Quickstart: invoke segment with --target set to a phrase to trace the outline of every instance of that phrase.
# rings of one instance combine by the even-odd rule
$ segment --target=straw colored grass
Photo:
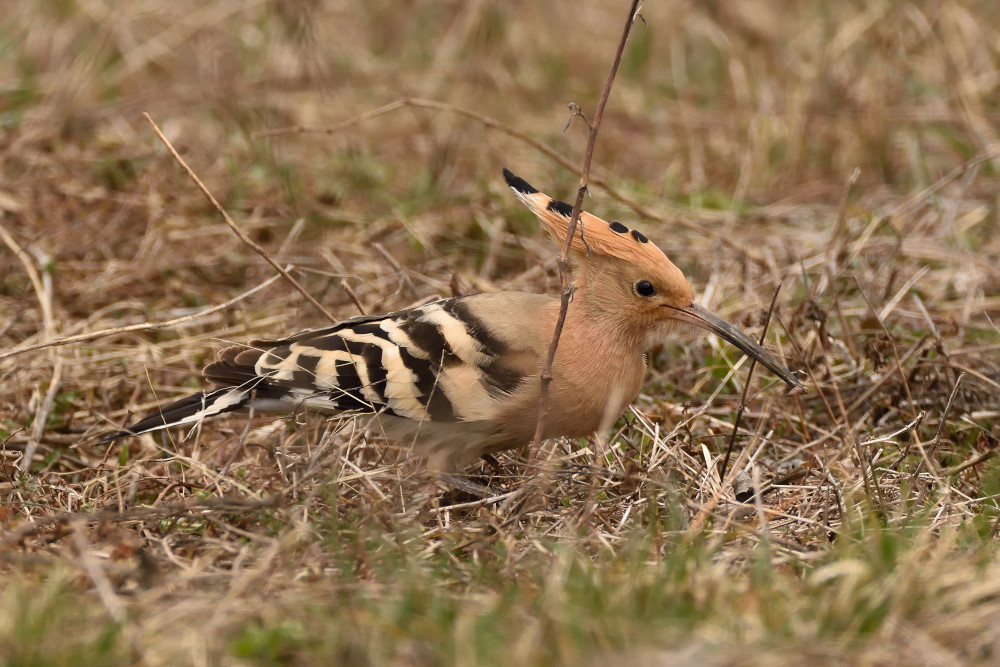
[[[517,451],[470,471],[496,495],[485,502],[453,492],[427,497],[428,476],[398,451],[346,421],[230,417],[197,430],[97,446],[93,436],[199,386],[198,370],[225,344],[324,324],[326,317],[235,235],[169,155],[141,116],[146,111],[247,236],[337,317],[395,309],[458,292],[510,289],[557,293],[556,250],[507,192],[499,173],[505,165],[557,197],[571,198],[587,135],[567,105],[593,111],[620,33],[622,3],[46,2],[23,0],[0,23],[0,568],[0,661],[23,664],[457,663],[802,664],[993,663],[1000,654],[998,419],[1000,415],[1000,179],[1000,7],[986,0],[834,3],[648,3],[631,39],[598,138],[588,210],[641,227],[693,280],[702,303],[758,335],[775,287],[783,284],[766,342],[807,375],[811,393],[791,397],[769,376],[754,373],[724,480],[720,478],[748,367],[723,343],[688,331],[651,355],[649,378],[632,411],[601,437],[551,443],[537,466]],[[738,473],[761,492],[737,498],[731,483]],[[400,98],[434,103],[407,103],[338,128]]]

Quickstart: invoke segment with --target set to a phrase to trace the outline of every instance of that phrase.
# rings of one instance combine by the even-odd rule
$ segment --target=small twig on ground
[[[223,218],[227,224],[242,242],[261,256],[298,291],[314,306],[332,322],[336,322],[339,320],[323,306],[262,247],[247,236],[237,225],[192,169],[183,159],[151,118],[149,114],[144,112],[143,115],[154,131],[170,153]]]
[[[62,380],[63,361],[62,357],[56,356],[53,363],[53,371],[46,392],[35,413],[34,419],[27,446],[19,465],[20,470],[27,472],[43,437],[49,415],[55,403]]]
[[[208,498],[187,503],[159,506],[144,506],[129,508],[124,511],[112,510],[103,510],[91,512],[60,512],[33,520],[7,529],[0,538],[0,553],[29,536],[51,526],[80,521],[91,522],[117,522],[161,520],[171,518],[197,517],[207,513],[232,513],[261,511],[277,507],[281,496],[273,495],[260,500],[236,500],[229,498]]]
[[[756,364],[756,359],[751,357],[747,376],[731,434],[725,456],[722,461],[719,474],[720,482],[724,483],[727,468],[736,440],[743,413],[745,409],[748,391]],[[759,339],[759,344],[763,346],[776,302],[783,283],[779,283],[776,287],[765,319],[763,330]]]
[[[934,438],[930,441],[924,449],[930,453],[939,444],[942,431],[952,407],[955,398],[966,375],[963,371],[959,375],[950,394],[944,410],[942,413]],[[926,458],[926,454],[918,463],[911,476],[913,480],[919,475]],[[905,450],[909,451],[909,445]]]
[[[947,477],[952,476],[978,465],[996,455],[996,450],[991,449],[961,463],[951,467],[939,470],[941,477]],[[998,517],[998,522],[1000,522],[1000,517]]]
[[[363,316],[367,314],[366,310],[357,295],[347,282],[345,279],[340,279],[340,287],[343,289],[359,312]]]
[[[520,487],[512,491],[468,502],[447,505],[431,509],[431,513],[437,514],[446,511],[472,509],[497,504],[517,496],[522,492],[523,487]]]
[[[26,252],[4,228],[0,225],[0,236],[8,247],[21,261],[32,285],[42,313],[44,340],[49,341],[55,337],[55,322],[53,312],[53,294],[52,273],[45,268],[50,259],[46,254],[35,248],[29,248],[33,253]],[[49,413],[54,405],[61,384],[63,367],[63,358],[50,352],[53,365],[53,371],[44,396],[37,405],[27,446],[19,464],[20,470],[27,471],[43,436]],[[34,265],[36,261],[45,273],[40,274]],[[30,255],[35,254],[34,261]]]
[[[71,523],[74,545],[78,553],[80,564],[93,583],[99,598],[112,618],[119,623],[124,620],[126,611],[123,603],[115,593],[112,585],[106,574],[96,562],[89,552],[89,544],[82,521],[75,521]]]
[[[282,276],[273,276],[267,280],[253,288],[225,302],[198,312],[169,320],[159,322],[143,323],[119,327],[115,327],[87,333],[75,335],[15,349],[0,353],[0,360],[10,357],[45,348],[69,345],[82,342],[86,342],[113,335],[166,328],[198,319],[226,309],[271,285]],[[290,264],[285,270],[290,270],[294,267]]]

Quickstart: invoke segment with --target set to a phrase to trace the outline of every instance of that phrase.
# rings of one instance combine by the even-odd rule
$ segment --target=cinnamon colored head
[[[570,247],[578,264],[595,263],[607,268],[603,272],[604,279],[620,284],[606,285],[606,291],[616,299],[615,309],[641,323],[648,323],[651,332],[658,325],[683,322],[714,333],[761,363],[791,387],[803,388],[799,380],[768,352],[742,332],[709,311],[693,302],[694,292],[686,277],[651,240],[642,233],[616,221],[608,222],[582,210]],[[504,168],[503,173],[507,183],[515,194],[544,224],[548,232],[558,241],[565,244],[572,213],[572,205],[553,199]]]

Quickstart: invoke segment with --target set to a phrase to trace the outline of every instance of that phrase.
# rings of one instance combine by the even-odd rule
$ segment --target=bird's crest
[[[608,222],[585,211],[581,211],[577,228],[570,248],[584,256],[597,254],[609,256],[633,263],[661,268],[672,264],[662,250],[640,232],[617,221]],[[508,185],[519,199],[543,222],[551,235],[561,242],[565,241],[572,213],[572,205],[552,198],[536,189],[523,179],[504,168],[503,173]]]

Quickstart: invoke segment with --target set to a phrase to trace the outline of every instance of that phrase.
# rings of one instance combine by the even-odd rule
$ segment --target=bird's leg
[[[499,475],[502,471],[500,464],[496,457],[493,454],[487,453],[482,455],[482,459],[492,471],[493,475]]]

